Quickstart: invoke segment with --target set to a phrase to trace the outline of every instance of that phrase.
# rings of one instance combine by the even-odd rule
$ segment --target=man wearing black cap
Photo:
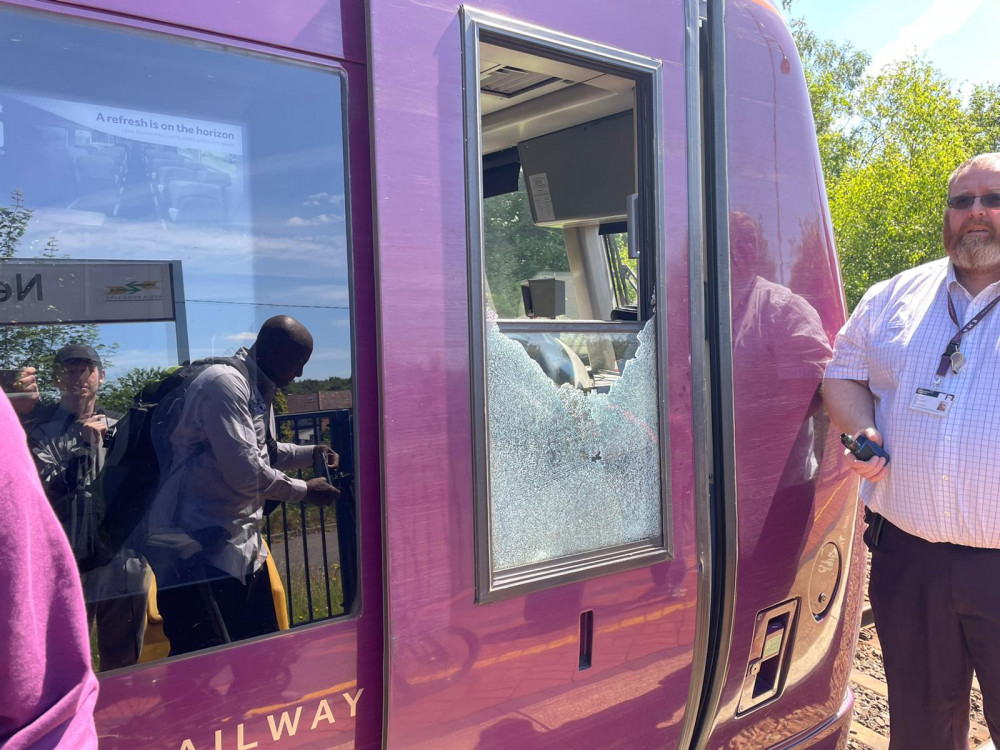
[[[38,391],[33,368],[24,368],[18,389],[35,397],[36,405],[31,412],[22,418],[31,451],[47,496],[65,530],[81,573],[89,621],[97,624],[98,646],[102,670],[127,666],[138,662],[146,621],[146,583],[147,569],[146,562],[129,550],[110,551],[103,548],[100,528],[101,512],[92,487],[105,462],[109,432],[114,423],[97,408],[98,390],[106,378],[101,359],[95,348],[82,344],[70,344],[61,348],[54,357],[54,374],[61,402],[51,405],[37,405]]]

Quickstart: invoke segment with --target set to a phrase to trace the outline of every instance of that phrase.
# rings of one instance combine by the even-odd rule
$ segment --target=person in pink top
[[[29,454],[23,430],[5,394],[0,394],[0,537],[4,540],[0,547],[0,746],[6,750],[90,750],[98,747],[93,714],[99,685],[92,670],[85,609],[77,566],[65,534],[42,489],[35,466]]]

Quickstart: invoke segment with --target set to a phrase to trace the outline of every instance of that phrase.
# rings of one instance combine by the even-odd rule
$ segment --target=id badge
[[[940,417],[945,417],[954,402],[955,395],[927,388],[917,388],[914,396],[910,404],[910,408],[916,411],[927,414]]]

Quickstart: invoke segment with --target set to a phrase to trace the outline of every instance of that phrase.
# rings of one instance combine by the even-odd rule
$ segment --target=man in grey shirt
[[[276,391],[299,377],[313,350],[312,337],[302,324],[288,316],[278,316],[265,321],[252,348],[237,353],[238,362],[208,364],[157,409],[162,428],[154,420],[153,439],[161,464],[161,485],[150,513],[146,548],[157,577],[158,605],[173,655],[275,631],[277,624],[267,572],[261,529],[265,501],[300,502],[329,507],[340,493],[322,477],[305,481],[287,476],[283,470],[305,468],[322,455],[328,465],[336,466],[338,456],[327,446],[302,446],[274,441],[273,401]]]

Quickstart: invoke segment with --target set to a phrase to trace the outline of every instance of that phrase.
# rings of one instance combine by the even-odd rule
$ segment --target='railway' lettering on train
[[[284,711],[264,717],[266,721],[258,721],[251,725],[246,722],[242,722],[236,725],[235,730],[215,729],[213,744],[196,744],[193,739],[187,738],[181,744],[178,750],[253,750],[265,744],[272,745],[294,736],[301,731],[312,731],[325,728],[336,723],[333,707],[327,699],[322,699],[309,711],[304,711],[302,705],[298,706],[292,711]],[[360,688],[352,695],[349,691],[341,694],[349,710],[349,719],[356,716],[358,702],[365,688]],[[341,708],[339,702],[335,701],[335,705]]]

